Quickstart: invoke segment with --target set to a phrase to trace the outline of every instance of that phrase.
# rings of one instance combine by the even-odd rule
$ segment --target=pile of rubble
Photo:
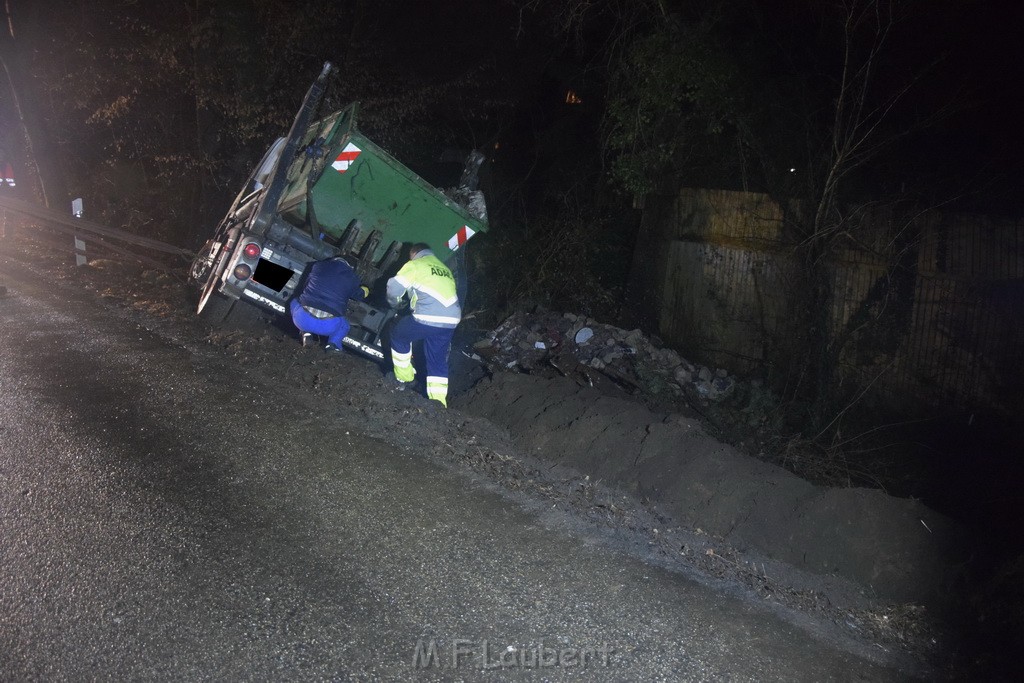
[[[720,401],[733,394],[738,381],[724,369],[713,369],[690,362],[674,351],[647,337],[639,330],[626,330],[570,313],[560,313],[539,309],[529,313],[515,313],[473,346],[475,353],[494,369],[532,373],[545,372],[552,368],[564,376],[571,376],[594,385],[597,372],[621,387],[651,395],[681,398],[694,395],[712,401]]]

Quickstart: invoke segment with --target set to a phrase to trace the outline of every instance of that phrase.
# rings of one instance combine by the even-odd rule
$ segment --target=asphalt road
[[[750,603],[589,541],[416,454],[318,417],[317,407],[289,387],[275,386],[218,351],[146,326],[68,286],[57,288],[11,261],[0,260],[7,296],[0,300],[0,679],[7,681],[111,679],[168,680],[227,679],[258,680],[560,679],[597,680],[903,680],[905,675],[862,658]]]

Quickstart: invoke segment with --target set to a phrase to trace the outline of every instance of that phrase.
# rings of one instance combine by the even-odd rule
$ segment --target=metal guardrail
[[[50,230],[81,240],[85,239],[107,251],[127,257],[149,266],[164,270],[175,269],[166,263],[146,255],[137,253],[114,242],[135,246],[149,251],[189,260],[194,259],[195,253],[189,250],[122,230],[117,229],[19,199],[0,196],[0,212],[8,212],[40,221]],[[74,242],[69,239],[68,250],[78,254],[84,255],[80,250],[74,247]]]

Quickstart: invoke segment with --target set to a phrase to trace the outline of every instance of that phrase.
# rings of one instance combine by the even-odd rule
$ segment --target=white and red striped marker
[[[351,142],[349,142],[332,164],[332,167],[340,173],[345,173],[354,162],[362,151]]]
[[[469,238],[475,234],[474,230],[465,225],[460,229],[448,240],[447,245],[452,252],[456,250],[467,242]]]

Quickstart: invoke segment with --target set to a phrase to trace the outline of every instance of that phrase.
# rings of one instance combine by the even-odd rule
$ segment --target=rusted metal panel
[[[841,372],[855,383],[870,384],[875,391],[904,399],[912,396],[923,403],[963,407],[990,404],[1014,388],[1006,385],[1024,372],[1024,272],[1024,225],[982,217],[924,212],[897,226],[891,212],[875,211],[850,218],[858,237],[833,255],[832,334],[847,334],[850,341],[841,359]],[[670,344],[708,364],[719,364],[741,373],[781,361],[774,354],[801,331],[793,329],[788,297],[792,291],[793,248],[785,241],[782,210],[767,197],[753,193],[686,189],[662,204],[656,221],[647,221],[645,258],[635,260],[634,277],[645,277],[658,333]],[[879,344],[879,333],[860,323],[865,315],[874,325],[886,315],[885,344]]]

